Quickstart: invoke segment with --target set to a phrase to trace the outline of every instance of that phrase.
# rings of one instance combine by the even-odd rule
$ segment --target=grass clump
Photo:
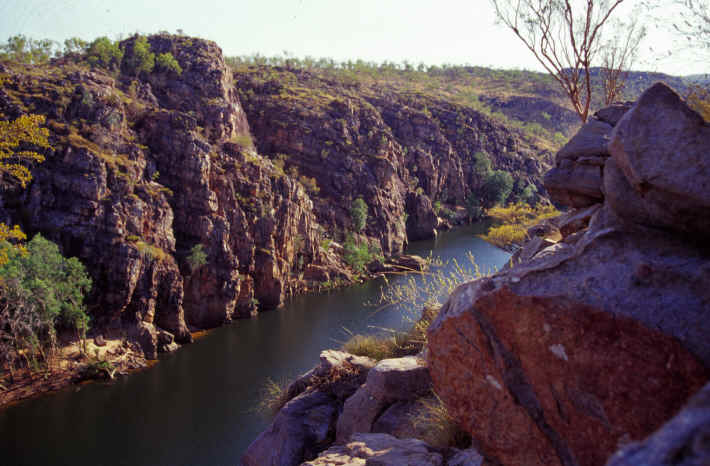
[[[427,342],[426,335],[427,330],[439,309],[429,307],[424,310],[421,317],[415,322],[410,330],[405,332],[399,332],[388,330],[387,334],[373,335],[352,335],[342,346],[343,351],[359,356],[365,356],[378,361],[385,359],[416,355],[422,351]]]
[[[260,400],[258,406],[259,411],[275,416],[279,411],[289,400],[287,390],[289,384],[287,380],[276,381],[268,377],[261,389]]]
[[[432,398],[423,398],[419,400],[417,412],[413,415],[412,420],[415,427],[419,431],[424,433],[422,440],[435,447],[444,448],[452,447],[464,449],[470,447],[471,443],[471,435],[460,427],[450,414],[446,406],[438,395],[434,394]]]

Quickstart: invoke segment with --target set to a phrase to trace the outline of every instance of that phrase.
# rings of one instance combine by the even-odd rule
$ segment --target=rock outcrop
[[[431,438],[430,426],[418,423],[423,407],[422,400],[431,397],[431,381],[425,360],[415,356],[381,360],[376,364],[371,359],[337,351],[329,350],[321,353],[320,364],[290,384],[286,391],[287,402],[279,411],[270,426],[250,445],[242,459],[244,466],[281,465],[369,464],[388,465],[411,464],[465,466],[480,466],[483,459],[473,447],[462,450],[453,447],[428,445],[422,439]]]
[[[244,466],[285,465],[297,465],[304,461],[312,459],[333,443],[335,435],[335,425],[345,400],[354,393],[365,380],[369,370],[374,366],[374,361],[336,351],[323,351],[320,364],[293,382],[286,390],[288,401],[279,411],[270,427],[254,440],[242,458]]]
[[[557,155],[557,170],[565,169],[559,161],[570,161],[565,187],[547,175],[553,199],[579,209],[553,221],[560,230],[560,241],[528,247],[525,259],[495,275],[463,285],[453,293],[430,328],[428,360],[434,388],[463,427],[471,433],[485,458],[505,464],[550,465],[601,465],[622,444],[643,439],[670,418],[710,378],[710,250],[698,238],[707,238],[707,195],[697,188],[710,184],[705,155],[710,148],[708,125],[666,86],[658,83],[647,91],[625,113],[618,107],[603,110]],[[587,189],[588,173],[580,168],[590,156],[596,163],[595,193]],[[654,140],[653,153],[643,139],[652,133],[681,136],[685,139]]]

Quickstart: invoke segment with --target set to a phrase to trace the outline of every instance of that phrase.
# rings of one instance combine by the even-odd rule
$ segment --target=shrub
[[[167,259],[167,253],[161,248],[143,241],[139,240],[134,243],[139,252],[144,258],[152,260],[156,260],[161,261]]]
[[[497,207],[489,209],[487,213],[498,225],[490,228],[486,235],[481,236],[483,239],[499,247],[504,248],[508,247],[513,244],[520,244],[527,239],[527,229],[545,220],[557,216],[561,213],[551,205],[539,204],[533,207],[522,201],[505,207]]]
[[[155,65],[158,70],[169,72],[172,72],[179,76],[182,74],[182,69],[178,62],[171,53],[167,52],[168,53],[161,53],[155,57]]]
[[[155,65],[155,54],[150,51],[150,45],[145,36],[137,36],[134,42],[131,55],[124,60],[127,72],[137,76],[143,73],[150,73],[153,69]]]
[[[207,264],[207,255],[204,250],[204,246],[201,244],[197,244],[191,248],[189,256],[187,257],[187,261],[190,266],[191,271],[194,271]]]
[[[359,233],[365,228],[367,220],[368,214],[368,207],[364,200],[360,197],[353,202],[350,210],[351,218],[353,226],[354,231]]]
[[[384,260],[379,250],[369,246],[366,242],[359,244],[356,243],[351,235],[348,236],[343,246],[344,250],[344,261],[358,273],[363,273],[367,265],[374,260]]]

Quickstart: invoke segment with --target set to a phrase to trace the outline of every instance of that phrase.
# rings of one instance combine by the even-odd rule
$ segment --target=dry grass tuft
[[[445,405],[438,395],[434,394],[433,398],[423,398],[419,400],[419,404],[417,412],[413,415],[412,420],[418,431],[427,432],[422,439],[427,443],[435,447],[443,448],[454,447],[463,449],[468,448],[471,444],[471,435],[460,427],[449,413]]]

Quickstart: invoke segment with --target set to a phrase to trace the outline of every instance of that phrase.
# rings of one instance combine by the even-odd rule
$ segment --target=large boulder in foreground
[[[502,464],[600,466],[621,445],[644,438],[673,416],[710,376],[710,248],[695,239],[707,236],[710,213],[701,186],[709,186],[707,167],[710,137],[705,136],[706,126],[667,87],[660,85],[652,87],[617,123],[613,135],[616,150],[604,163],[603,182],[605,196],[602,204],[567,214],[560,221],[561,242],[531,248],[526,260],[495,275],[463,285],[453,293],[428,331],[428,360],[434,389],[460,424],[471,433],[485,458]],[[643,152],[653,150],[641,139],[655,131],[673,137],[662,121],[652,116],[663,111],[672,121],[667,126],[689,139],[654,149],[658,161],[646,160]],[[566,159],[579,161],[595,150],[591,143],[566,154]],[[600,121],[613,125],[624,108],[608,112]],[[570,172],[569,187],[585,183]],[[665,213],[660,207],[665,201],[669,207]]]
[[[612,207],[629,221],[704,236],[710,235],[710,156],[707,151],[710,146],[710,126],[698,113],[693,110],[671,89],[659,82],[647,90],[615,127],[609,147],[614,166],[623,173],[623,177],[605,177],[604,189]]]
[[[638,465],[653,466],[704,466],[710,464],[710,383],[697,393],[683,410],[654,434],[641,443],[633,443],[626,446],[610,459],[608,466],[634,466]]]

